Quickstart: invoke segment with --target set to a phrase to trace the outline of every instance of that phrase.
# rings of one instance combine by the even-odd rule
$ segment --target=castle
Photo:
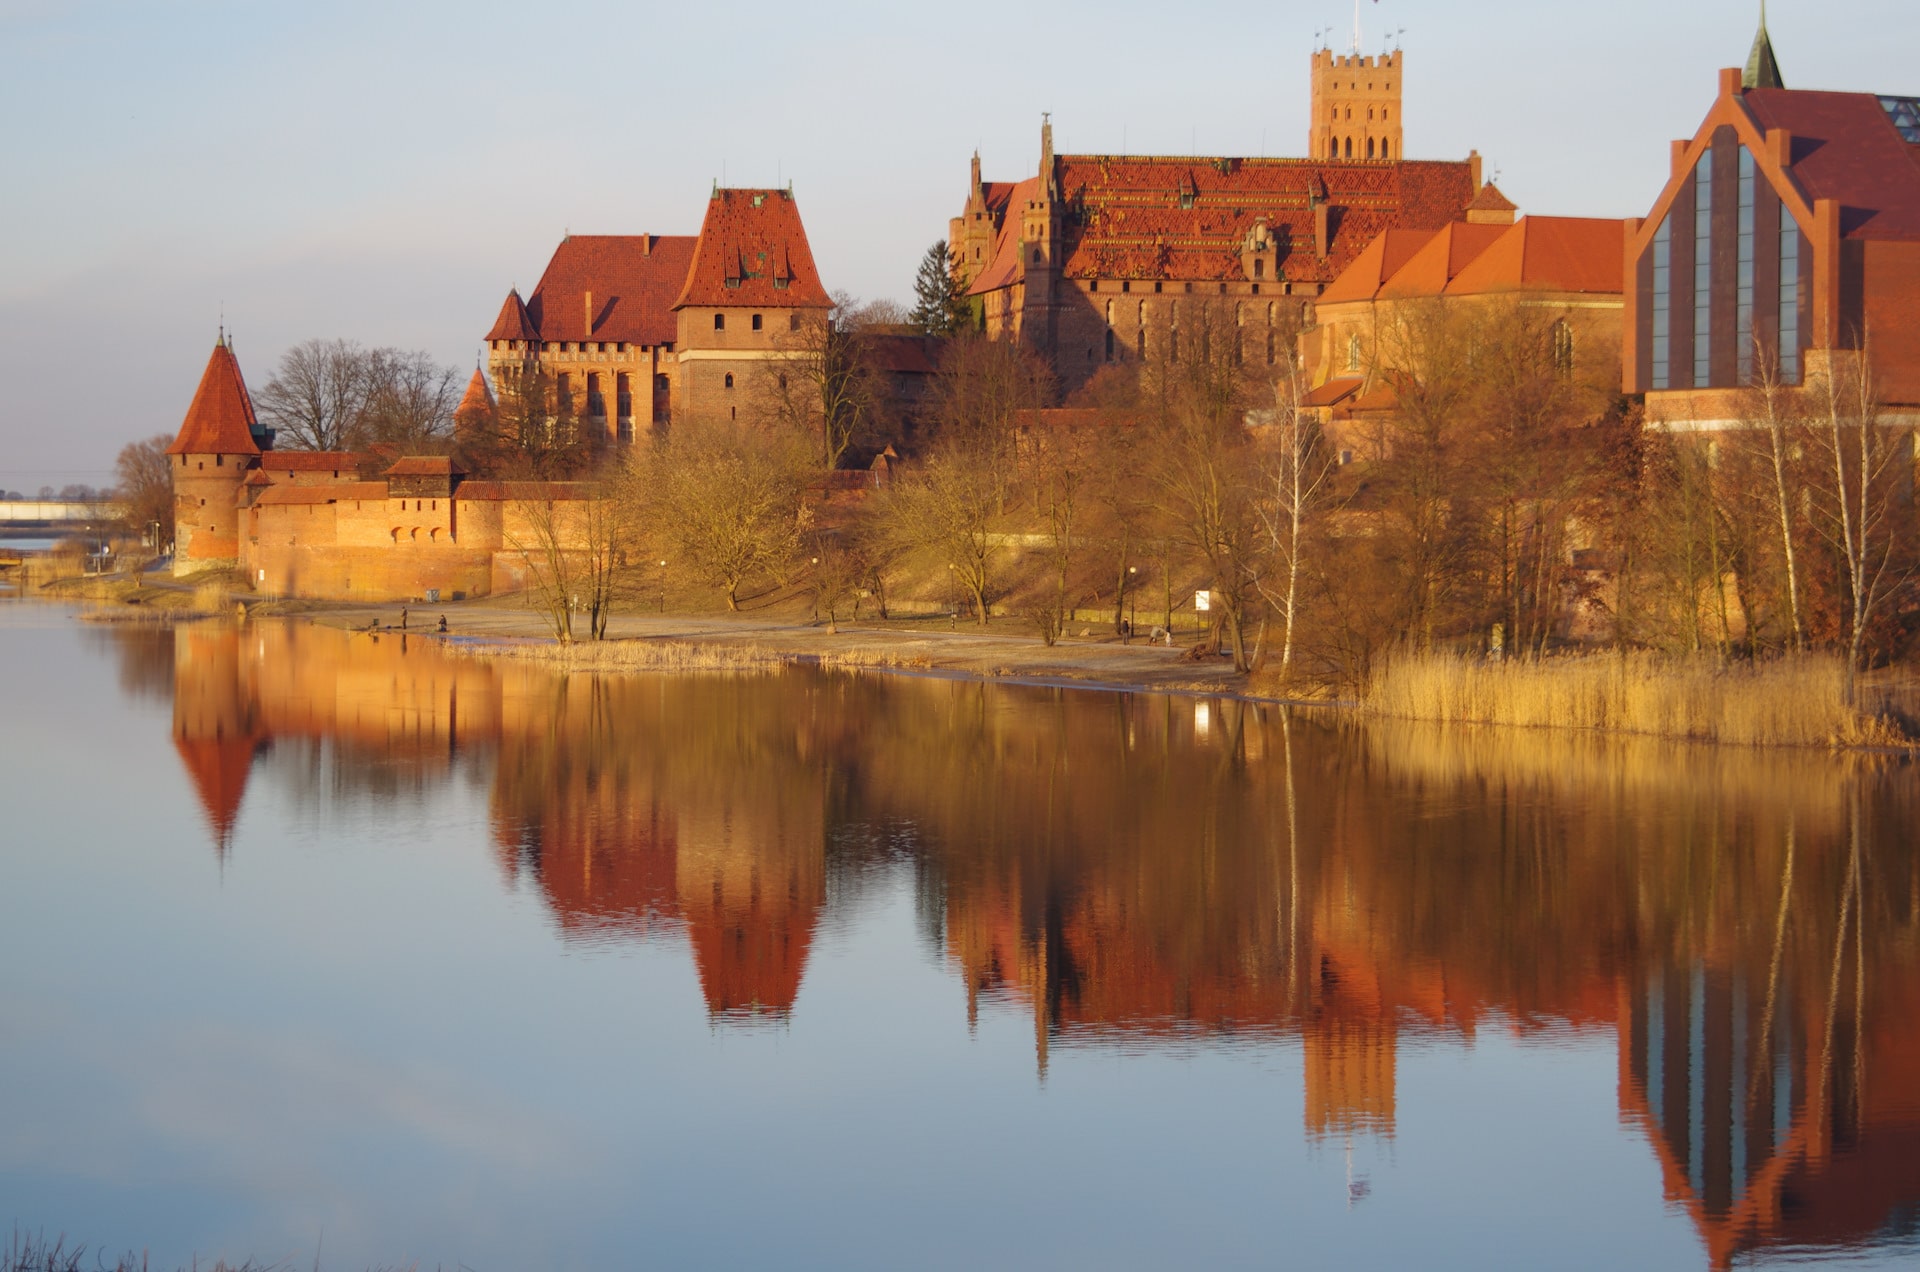
[[[538,285],[525,301],[512,289],[486,339],[488,366],[497,384],[535,373],[551,378],[553,394],[583,422],[616,441],[632,441],[636,431],[666,427],[678,419],[738,419],[742,409],[778,386],[779,363],[800,342],[808,328],[825,322],[833,304],[819,276],[791,189],[732,189],[715,186],[698,237],[652,235],[568,235],[556,250]]]
[[[1459,161],[1409,161],[1402,154],[1404,54],[1337,54],[1323,47],[1313,57],[1309,159],[1055,154],[1051,119],[1042,123],[1038,175],[1013,183],[984,181],[976,153],[966,206],[949,224],[950,255],[991,336],[1022,339],[1050,361],[1064,392],[1077,388],[1105,364],[1180,357],[1184,347],[1229,338],[1248,364],[1280,364],[1309,304],[1383,234],[1394,230],[1437,231],[1465,214],[1483,188],[1478,154]]]
[[[561,526],[596,493],[585,483],[472,481],[455,461],[443,456],[393,457],[372,453],[274,451],[272,432],[260,426],[229,339],[217,342],[182,426],[167,451],[175,495],[174,573],[181,576],[214,569],[235,569],[257,590],[274,594],[370,600],[480,596],[525,586],[526,548]]]

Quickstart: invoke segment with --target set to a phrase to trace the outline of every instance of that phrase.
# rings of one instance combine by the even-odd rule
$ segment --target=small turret
[[[215,347],[177,437],[167,450],[174,491],[174,574],[179,575],[237,566],[239,557],[239,497],[249,472],[272,443],[272,434],[260,426],[229,341],[224,335]]]

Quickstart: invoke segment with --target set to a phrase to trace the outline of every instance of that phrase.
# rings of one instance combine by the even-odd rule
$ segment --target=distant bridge
[[[56,500],[15,500],[0,502],[0,526],[31,527],[46,527],[76,525],[120,520],[126,514],[126,505],[116,501],[88,502]]]

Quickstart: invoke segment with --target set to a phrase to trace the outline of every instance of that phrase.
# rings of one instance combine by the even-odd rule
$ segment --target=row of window
[[[1563,318],[1555,322],[1548,335],[1549,350],[1555,370],[1563,377],[1571,376],[1575,363],[1575,337],[1571,324]],[[1347,346],[1345,370],[1353,375],[1365,371],[1364,343],[1360,334],[1351,334]]]
[[[1342,122],[1342,107],[1335,106],[1331,110],[1331,118],[1333,122]],[[1380,122],[1386,122],[1389,117],[1389,108],[1381,107],[1378,112],[1378,118]],[[1344,120],[1353,121],[1353,107],[1349,106],[1344,109]],[[1376,119],[1375,108],[1368,107],[1366,118],[1370,123]]]
[[[1257,256],[1254,261],[1254,277],[1262,280],[1265,276],[1266,259]],[[1103,285],[1101,279],[1088,280],[1087,287],[1089,293],[1101,293]],[[1178,284],[1179,294],[1194,294],[1196,285],[1191,281]],[[1133,291],[1132,280],[1120,280],[1119,290],[1121,294],[1129,294]],[[1155,280],[1151,282],[1151,293],[1163,294],[1166,285],[1160,280]],[[1229,295],[1230,283],[1222,281],[1217,284],[1217,295]],[[1294,283],[1282,283],[1280,295],[1294,295]],[[1317,294],[1317,284],[1301,284],[1308,294]],[[1251,285],[1251,295],[1261,295],[1261,283],[1256,282]],[[1106,287],[1111,290],[1112,280],[1107,280]]]
[[[1363,147],[1356,148],[1355,138],[1348,136],[1343,139],[1338,137],[1330,139],[1327,158],[1335,160],[1364,158],[1370,160],[1378,159],[1383,160],[1390,159],[1390,143],[1385,139],[1366,139]]]
[[[726,331],[726,313],[716,311],[713,316],[713,331]],[[750,317],[751,331],[758,332],[764,329],[762,313],[753,313]],[[789,331],[796,332],[800,330],[800,315],[796,313],[789,313]]]

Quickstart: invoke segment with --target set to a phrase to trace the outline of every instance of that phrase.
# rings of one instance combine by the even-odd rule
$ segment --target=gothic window
[[[724,387],[730,390],[734,388],[734,377],[733,373],[727,373],[724,378]]]
[[[1369,160],[1375,158],[1375,139],[1369,138],[1367,142],[1366,155]]]
[[[1362,367],[1362,360],[1363,352],[1361,338],[1357,333],[1349,337],[1347,360],[1347,371],[1352,372],[1359,372]]]
[[[1256,258],[1254,262],[1253,276],[1257,279],[1264,278],[1264,268],[1265,262],[1263,258]]]
[[[1384,160],[1390,158],[1388,149],[1389,143],[1383,139],[1380,144],[1380,158]]]

